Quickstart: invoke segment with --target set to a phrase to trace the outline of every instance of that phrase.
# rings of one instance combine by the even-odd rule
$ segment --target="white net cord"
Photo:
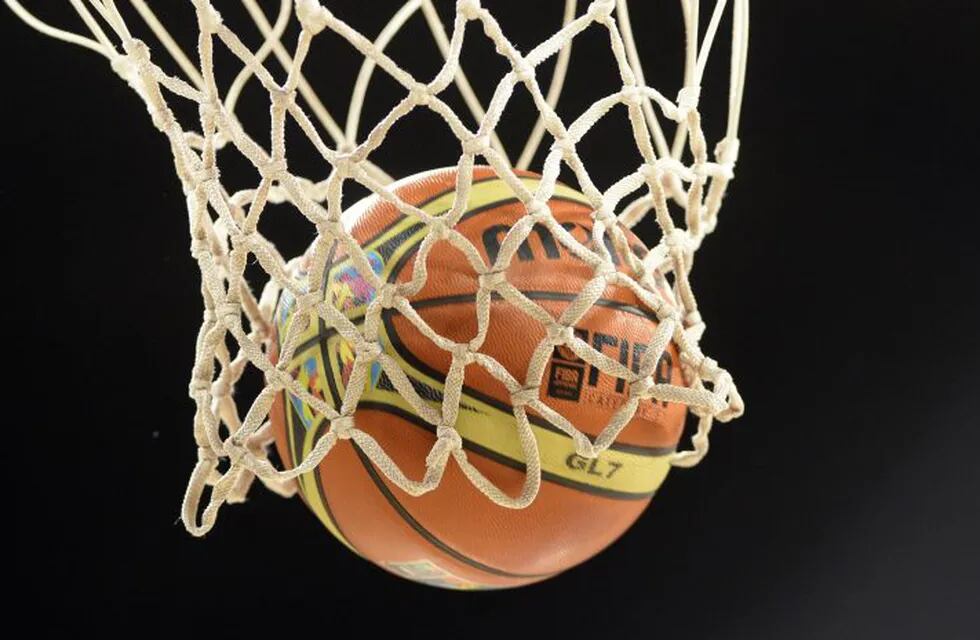
[[[456,1],[451,24],[444,24],[432,0],[405,1],[373,41],[315,0],[282,0],[271,18],[254,0],[241,1],[264,41],[253,51],[242,42],[209,0],[191,0],[198,25],[197,62],[192,62],[145,1],[129,2],[158,47],[172,58],[184,77],[165,73],[112,0],[70,0],[89,33],[85,36],[55,28],[37,19],[16,0],[4,0],[19,17],[46,34],[101,53],[145,102],[155,127],[167,137],[186,198],[192,254],[200,269],[204,309],[189,390],[195,403],[194,434],[199,456],[185,495],[181,518],[191,534],[202,535],[211,529],[222,505],[243,500],[256,477],[279,494],[292,495],[296,476],[313,470],[340,440],[352,439],[385,477],[412,496],[435,490],[450,460],[495,504],[520,509],[535,500],[542,473],[527,412],[537,413],[573,439],[578,455],[593,458],[612,444],[644,400],[684,403],[698,420],[692,449],[674,453],[673,465],[691,467],[707,454],[713,420],[727,421],[742,414],[744,406],[730,374],[698,347],[705,328],[689,278],[700,243],[713,228],[738,155],[737,133],[747,52],[748,0],[715,0],[702,36],[700,1],[680,0],[686,36],[684,83],[675,100],[646,84],[625,0],[565,1],[561,28],[523,55],[510,41],[491,11],[476,0]],[[370,159],[397,122],[418,108],[438,114],[459,142],[458,179],[454,203],[447,213],[434,217],[404,201],[389,188],[394,179]],[[526,481],[518,496],[506,494],[469,462],[455,425],[466,369],[481,366],[508,388],[526,464]],[[344,184],[352,180],[429,227],[410,282],[394,284],[381,280],[342,221]],[[340,407],[318,398],[286,371],[304,323],[292,322],[276,366],[269,358],[274,308],[282,290],[297,299],[296,318],[320,318],[352,344],[357,358]],[[375,361],[420,416],[438,429],[422,478],[409,478],[353,417],[370,367]],[[594,440],[541,400],[539,389],[551,352],[562,344],[591,365],[628,383],[629,396]],[[413,308],[410,299],[426,282],[426,258],[438,241],[447,241],[465,255],[479,277],[477,336],[463,344],[436,333]],[[545,226],[563,246],[593,269],[593,277],[557,319],[507,281],[506,268],[536,223]],[[635,372],[578,338],[572,330],[610,283],[628,288],[660,318],[657,332]],[[490,165],[525,205],[527,214],[508,231],[495,262],[488,264],[467,238],[453,228],[464,214],[477,158]],[[377,341],[383,310],[396,309],[452,358],[442,401],[436,406],[420,397],[401,368]],[[568,123],[555,110],[569,67],[573,40],[588,28],[604,30],[622,89],[601,98]],[[334,119],[302,73],[312,42],[327,33],[340,37],[364,57],[343,126]],[[616,105],[625,105],[641,164],[603,190],[595,185],[577,148],[584,135]],[[541,323],[547,330],[521,380],[480,349],[486,335],[492,293]],[[285,389],[330,421],[330,428],[292,469],[278,470],[266,457],[273,438],[268,415],[274,398]],[[702,129],[699,99],[703,74],[725,12],[731,12],[731,65],[726,133],[711,149]],[[333,243],[344,246],[361,276],[378,291],[362,322],[356,325],[322,296],[323,266]],[[297,280],[297,256],[285,257],[257,228],[269,204],[291,204],[316,230],[308,285]],[[421,14],[445,61],[429,81],[418,80],[384,52],[394,35],[416,14]],[[548,205],[563,166],[570,170],[596,214],[588,247],[558,224]],[[510,67],[484,106],[459,63],[465,40],[485,36]],[[528,93],[540,114],[515,162],[496,132],[506,107],[517,89]],[[245,84],[257,80],[269,96],[271,143],[267,149],[245,130],[235,110]],[[287,119],[295,123],[331,170],[320,180],[295,175],[289,168],[285,130]],[[373,74],[384,73],[404,89],[404,97],[360,138],[364,100]],[[258,170],[255,187],[230,193],[221,182],[218,153],[238,153]],[[627,249],[625,231],[652,214],[663,235],[642,260]],[[686,386],[657,383],[654,368],[672,340],[680,351]],[[214,66],[215,47],[226,48],[243,67],[226,92],[220,92]],[[261,371],[266,386],[250,401],[234,396],[235,385],[249,367]],[[553,141],[540,167],[541,181],[532,191],[515,172],[530,166],[545,136]],[[182,126],[170,108],[171,99],[195,102],[199,118],[194,128]],[[475,129],[447,103],[442,93],[457,86]],[[666,303],[653,281],[656,271],[670,276],[677,305]],[[256,288],[244,276],[248,261],[257,262],[269,279]],[[605,241],[606,236],[627,260],[630,274],[615,269]],[[281,39],[293,19],[299,21],[299,36],[291,50]],[[545,89],[540,85],[538,67],[554,56],[556,60]],[[286,73],[278,79],[265,64],[273,58]]]

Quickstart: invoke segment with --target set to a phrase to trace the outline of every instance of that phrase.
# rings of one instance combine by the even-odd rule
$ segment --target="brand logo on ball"
[[[549,378],[548,394],[556,398],[576,401],[580,400],[584,382],[585,389],[592,392],[585,394],[585,400],[596,403],[616,402],[603,393],[614,393],[624,401],[628,393],[625,379],[607,375],[595,366],[587,363],[565,344],[554,348]],[[618,360],[618,362],[635,373],[639,372],[641,361],[649,345],[638,342],[631,343],[628,338],[581,328],[574,328],[574,335],[589,344],[596,350]],[[674,363],[670,353],[666,350],[661,356],[654,373],[655,383],[669,383],[673,374]],[[668,402],[662,401],[661,406],[666,407]]]

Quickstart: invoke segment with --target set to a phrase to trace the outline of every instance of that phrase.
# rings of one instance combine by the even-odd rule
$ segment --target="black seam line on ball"
[[[426,529],[413,517],[394,495],[383,480],[368,457],[356,444],[352,442],[354,449],[358,455],[366,471],[374,482],[381,493],[398,514],[424,539],[441,551],[458,561],[490,574],[503,577],[523,579],[532,578],[542,578],[554,575],[554,573],[538,574],[523,574],[508,572],[482,563],[465,555],[449,546]]]
[[[312,471],[316,488],[328,518],[347,544],[359,555],[363,555],[354,543],[346,533],[334,514],[322,483],[322,478],[318,467]],[[314,435],[317,442],[323,434],[324,426],[329,426],[329,421],[321,420]],[[290,401],[290,411],[292,412],[295,424],[299,417],[296,413]],[[297,457],[293,451],[294,458]]]

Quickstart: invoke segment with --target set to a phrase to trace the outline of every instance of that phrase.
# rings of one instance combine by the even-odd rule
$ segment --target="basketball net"
[[[156,128],[167,136],[187,202],[192,254],[200,269],[204,310],[189,391],[195,403],[194,432],[199,456],[185,495],[181,518],[191,534],[202,535],[211,529],[222,504],[243,501],[255,477],[280,495],[293,495],[297,476],[314,470],[339,440],[351,439],[389,480],[414,497],[436,489],[451,458],[480,492],[502,507],[523,508],[535,500],[542,477],[527,411],[535,412],[573,439],[578,454],[592,459],[611,445],[643,401],[683,402],[698,421],[692,449],[673,453],[672,465],[691,467],[707,454],[712,423],[740,416],[744,406],[729,373],[701,351],[698,343],[705,329],[689,279],[696,249],[712,230],[738,154],[737,131],[747,52],[748,0],[716,0],[703,32],[698,0],[680,0],[686,37],[684,84],[674,101],[646,83],[625,0],[595,0],[582,11],[575,0],[566,0],[562,26],[525,55],[513,46],[491,12],[476,0],[458,0],[448,32],[431,0],[406,1],[373,41],[314,0],[282,0],[273,19],[253,0],[241,1],[265,42],[251,51],[227,25],[209,0],[192,0],[199,30],[197,65],[190,60],[144,0],[130,0],[133,8],[156,41],[154,52],[172,56],[184,77],[167,74],[153,60],[150,47],[131,33],[139,21],[125,19],[113,0],[70,0],[89,33],[85,36],[43,23],[15,0],[4,1],[21,19],[45,34],[100,52],[145,102]],[[432,331],[408,301],[425,283],[426,269],[416,267],[413,281],[394,285],[380,280],[341,221],[343,184],[351,179],[428,225],[429,233],[415,260],[423,262],[436,241],[447,240],[467,255],[480,254],[453,226],[464,213],[477,156],[490,165],[526,206],[527,215],[508,232],[495,263],[482,265],[476,316],[486,319],[492,292],[544,324],[548,333],[535,350],[525,379],[518,379],[479,349],[488,328],[484,319],[470,343],[455,343]],[[436,112],[460,142],[455,204],[443,215],[431,216],[398,198],[388,187],[394,180],[369,159],[395,124],[416,108]],[[483,367],[508,388],[528,471],[520,495],[507,495],[470,464],[455,425],[466,367]],[[257,228],[268,204],[291,204],[317,231],[312,264],[323,266],[328,246],[339,241],[377,295],[359,327],[322,296],[322,269],[310,268],[308,288],[296,276],[297,256],[285,257]],[[315,396],[285,370],[305,324],[296,321],[282,338],[278,367],[267,355],[273,338],[272,312],[283,289],[297,300],[296,317],[320,318],[353,345],[356,357],[344,403],[337,408]],[[438,432],[422,478],[409,478],[353,417],[370,368],[377,361],[405,399]],[[541,401],[539,389],[550,353],[561,344],[599,370],[628,382],[629,396],[595,440]],[[535,224],[545,225],[567,249],[593,268],[594,277],[557,319],[506,282],[506,267]],[[636,372],[593,348],[571,331],[610,283],[627,287],[660,318],[658,328]],[[376,340],[378,320],[384,308],[395,308],[453,358],[441,404],[424,401]],[[570,123],[555,114],[575,37],[592,28],[605,32],[622,88],[594,103]],[[345,40],[365,58],[351,98],[346,128],[338,125],[301,72],[313,40],[331,32]],[[642,164],[603,191],[594,184],[576,146],[593,125],[619,104],[625,105]],[[331,422],[307,456],[290,470],[278,470],[266,457],[273,438],[268,415],[275,396],[285,389]],[[698,108],[701,80],[725,10],[731,11],[732,36],[727,131],[710,153]],[[387,44],[413,15],[421,13],[445,60],[438,73],[428,82],[412,76],[384,52]],[[558,224],[548,208],[563,162],[595,210],[592,242],[586,247]],[[485,107],[476,96],[459,63],[465,40],[486,36],[510,67]],[[514,91],[524,87],[540,114],[516,162],[494,132]],[[254,79],[269,93],[272,145],[265,149],[243,128],[234,111],[244,85]],[[360,140],[356,135],[369,81],[375,72],[387,74],[403,88],[405,97]],[[326,178],[316,181],[290,172],[285,138],[286,119],[292,119],[332,169]],[[623,249],[631,275],[616,270],[603,238],[619,249],[628,246],[622,231],[652,214],[663,235],[643,259]],[[260,179],[254,188],[230,192],[221,184],[218,153],[238,153],[256,168]],[[656,382],[654,370],[671,339],[680,351],[687,387]],[[213,62],[215,47],[225,47],[243,67],[225,95],[219,93]],[[531,191],[514,172],[529,166],[545,135],[553,141],[541,168],[541,182]],[[262,372],[266,384],[250,402],[234,395],[235,386],[249,367]],[[184,128],[169,107],[171,99],[196,102],[200,117],[195,129]],[[455,82],[477,127],[471,129],[440,95]],[[268,278],[257,297],[244,272],[249,260],[258,262]],[[678,305],[666,304],[654,283],[655,269],[669,276]],[[291,51],[280,37],[293,19],[302,27]],[[544,88],[537,68],[554,55],[557,59]],[[265,66],[271,57],[286,71],[278,77]]]

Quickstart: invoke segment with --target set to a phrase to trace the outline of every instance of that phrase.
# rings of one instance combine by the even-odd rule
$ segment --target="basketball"
[[[687,415],[684,404],[647,399],[611,447],[593,460],[577,454],[572,439],[532,410],[528,415],[541,456],[542,484],[536,499],[525,509],[504,509],[480,493],[451,458],[439,488],[414,498],[392,483],[351,440],[341,440],[315,470],[297,478],[302,499],[335,537],[354,552],[401,577],[445,588],[485,589],[512,587],[540,581],[587,560],[615,540],[639,517],[666,476]],[[456,425],[469,461],[508,495],[519,495],[526,471],[506,386],[479,365],[468,365]],[[589,436],[597,436],[628,397],[629,382],[604,373],[563,346],[554,348],[540,387],[540,400]],[[436,427],[419,417],[375,361],[354,417],[356,427],[370,434],[410,478],[422,478],[428,453],[436,441]],[[480,279],[464,254],[446,240],[438,240],[428,255],[426,283],[408,302],[436,333],[463,344],[477,335],[476,297]],[[342,222],[365,252],[372,269],[386,282],[403,283],[412,280],[417,252],[428,231],[426,225],[373,194],[345,211]],[[573,255],[542,225],[536,225],[507,268],[506,281],[556,319],[593,276],[592,268]],[[655,314],[627,287],[609,284],[600,299],[574,327],[574,333],[598,351],[635,372],[657,325]],[[355,349],[335,330],[316,318],[300,338],[287,370],[301,385],[336,408],[340,406],[352,369]],[[472,242],[487,265],[492,264],[510,227],[527,214],[524,205],[490,167],[475,167],[466,212],[454,228]],[[397,361],[419,395],[438,408],[453,355],[437,346],[395,308],[382,311],[381,343],[385,352]],[[547,332],[539,321],[496,294],[490,302],[489,330],[479,351],[494,358],[518,380],[524,380],[532,353]],[[287,468],[299,463],[331,424],[299,398],[285,391],[275,401],[271,414],[278,452]],[[376,293],[337,242],[329,251],[322,292],[325,299],[357,325]],[[443,169],[402,179],[391,188],[401,199],[435,217],[449,210],[455,198],[456,169]],[[586,197],[560,183],[548,205],[557,221],[582,244],[590,245],[593,213]],[[654,377],[660,382],[684,385],[677,348],[671,343],[658,363]],[[274,328],[281,337],[295,318],[296,299],[285,292],[278,301]],[[647,251],[638,238],[625,230],[632,251],[641,257]],[[625,272],[629,267],[609,242],[615,268]],[[534,173],[517,173],[531,191],[540,180]],[[672,304],[669,284],[657,273],[661,295]]]

